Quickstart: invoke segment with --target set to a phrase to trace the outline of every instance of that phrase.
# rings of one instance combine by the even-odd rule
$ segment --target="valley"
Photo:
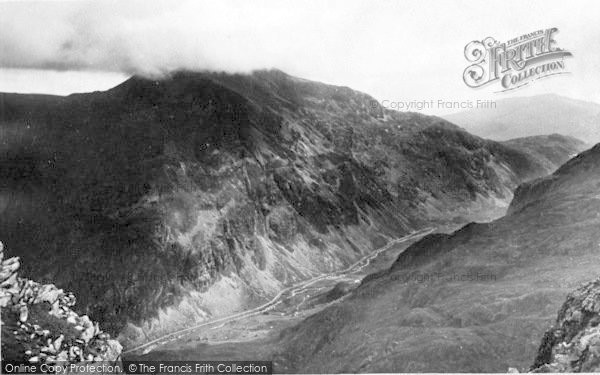
[[[529,0],[513,4],[498,0],[333,0],[206,0],[80,1],[0,0],[0,375],[30,372],[173,375],[203,372],[207,375],[286,374],[395,374],[600,373],[600,58],[600,1]]]
[[[283,367],[281,371],[313,372],[317,369],[328,372],[343,372],[351,370],[382,372],[392,368],[400,372],[503,372],[512,367],[525,372],[532,366],[546,327],[550,326],[567,294],[578,286],[597,277],[597,263],[600,252],[600,238],[598,232],[600,205],[596,192],[600,176],[599,165],[600,147],[596,146],[571,160],[550,176],[520,186],[506,217],[487,223],[472,223],[453,233],[431,235],[416,243],[401,254],[388,272],[374,276],[364,283],[346,300],[308,318],[282,336],[279,345],[287,345],[280,363],[284,366],[296,362],[298,367]],[[456,279],[452,275],[495,275],[491,278],[471,281]],[[442,275],[427,279],[419,279],[416,275]],[[347,347],[346,342],[361,342],[359,346]]]
[[[597,276],[597,263],[600,247],[598,231],[600,206],[596,191],[600,174],[600,145],[570,161],[550,176],[521,186],[506,216],[488,223],[472,223],[450,234],[439,233],[427,235],[398,253],[397,258],[387,268],[364,279],[358,287],[336,302],[299,315],[297,320],[290,319],[299,300],[290,303],[291,310],[277,309],[267,316],[260,315],[233,325],[203,332],[199,336],[183,338],[138,358],[143,359],[165,358],[171,360],[200,357],[227,359],[269,358],[274,360],[276,371],[309,373],[324,372],[384,372],[392,369],[399,372],[502,372],[512,368],[526,372],[533,364],[545,330],[549,327],[568,293]],[[461,278],[456,275],[486,275],[494,277]]]
[[[345,87],[328,85],[293,77],[275,69],[236,74],[180,71],[157,80],[136,76],[107,91],[63,96],[0,94],[0,152],[0,235],[10,256],[20,256],[22,275],[72,292],[78,297],[77,312],[97,321],[124,346],[126,358],[178,358],[236,354],[235,359],[259,353],[261,358],[273,358],[280,371],[341,371],[353,368],[374,369],[371,364],[348,361],[339,343],[354,341],[377,346],[380,342],[352,336],[353,328],[370,336],[369,322],[398,319],[391,301],[408,292],[390,281],[376,291],[368,288],[387,277],[403,257],[434,238],[429,261],[438,262],[437,247],[445,248],[447,234],[472,221],[500,223],[521,204],[525,184],[554,172],[559,166],[589,146],[585,142],[559,135],[498,142],[476,137],[440,117],[373,108],[371,96]],[[425,315],[442,326],[448,317],[426,310]],[[361,303],[375,307],[380,315],[366,318]],[[307,356],[315,356],[314,368],[303,367]],[[376,337],[387,337],[395,331],[394,324]],[[518,238],[507,226],[502,239]],[[389,354],[390,361],[377,370],[399,365]],[[380,293],[389,293],[384,301],[373,299]],[[316,343],[315,329],[326,336]],[[487,228],[485,224],[472,224],[465,228]],[[334,327],[345,328],[339,333],[326,333]],[[407,305],[400,315],[411,314]],[[532,229],[523,222],[519,230]]]
[[[146,353],[176,340],[179,345],[189,335],[204,335],[204,340],[217,343],[221,340],[226,341],[233,334],[225,332],[224,326],[235,322],[240,332],[233,333],[235,339],[239,340],[244,338],[252,329],[248,323],[250,318],[260,314],[276,316],[275,320],[281,320],[281,317],[287,317],[290,323],[299,320],[288,318],[309,315],[323,308],[322,304],[327,305],[331,301],[311,304],[317,297],[326,297],[325,293],[335,288],[336,284],[342,283],[358,284],[367,273],[366,269],[374,270],[370,264],[386,251],[397,257],[399,250],[398,244],[411,243],[432,232],[434,229],[425,229],[396,240],[392,240],[386,245],[365,256],[352,265],[345,269],[306,280],[281,290],[272,300],[258,307],[241,313],[207,322],[175,332],[139,346],[127,349],[124,354]],[[217,336],[210,339],[205,336],[211,336],[211,332],[206,333],[207,330],[217,330],[215,334],[224,336],[224,339]],[[268,324],[269,319],[259,319],[254,323],[260,326]],[[380,271],[384,267],[378,266],[375,270]],[[306,302],[306,311],[302,308]]]

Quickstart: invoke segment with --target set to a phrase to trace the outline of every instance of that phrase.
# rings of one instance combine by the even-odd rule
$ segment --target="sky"
[[[0,92],[65,94],[109,89],[134,74],[157,77],[167,72],[180,69],[248,72],[254,69],[277,68],[295,76],[353,88],[367,93],[389,106],[395,105],[401,109],[411,102],[435,101],[436,105],[426,111],[436,114],[456,111],[455,106],[438,106],[439,102],[461,102],[552,93],[600,103],[600,1],[428,0],[296,0],[128,1],[0,1]],[[492,37],[502,42],[538,29],[559,28],[555,38],[558,46],[571,52],[574,56],[565,60],[567,74],[547,78],[513,91],[498,94],[499,84],[473,89],[463,83],[463,72],[469,64],[464,55],[465,46],[472,41]]]

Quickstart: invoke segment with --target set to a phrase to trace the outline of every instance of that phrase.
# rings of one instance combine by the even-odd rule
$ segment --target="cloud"
[[[524,3],[520,0],[497,0],[484,2],[473,0],[186,0],[5,1],[0,0],[0,90],[63,92],[91,87],[100,89],[117,80],[116,73],[155,75],[178,69],[247,72],[255,69],[278,68],[296,76],[348,86],[391,101],[443,99],[452,100],[497,98],[490,90],[474,90],[463,84],[462,74],[467,64],[463,54],[464,46],[471,40],[492,36],[503,41],[541,28],[559,27],[558,44],[574,53],[574,58],[568,61],[569,77],[549,79],[508,95],[528,95],[547,92],[563,93],[578,98],[600,101],[598,62],[600,58],[600,47],[594,41],[600,37],[600,24],[597,20],[600,2],[592,0],[532,0]],[[59,84],[63,79],[63,72],[112,72],[104,84],[96,75],[88,81],[95,83],[84,87],[81,74],[73,74],[66,88]],[[45,90],[33,81],[44,75],[49,77]],[[27,74],[27,70],[51,73]]]
[[[306,4],[297,10],[291,1],[264,1],[220,0],[216,1],[128,1],[9,3],[0,4],[0,67],[63,70],[94,70],[154,74],[181,68],[238,71],[275,66],[291,58],[290,52],[297,57],[304,42],[314,53],[314,48],[332,49],[323,36],[332,17],[315,15]]]

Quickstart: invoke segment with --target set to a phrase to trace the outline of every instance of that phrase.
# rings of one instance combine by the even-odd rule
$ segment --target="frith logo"
[[[467,67],[463,74],[464,81],[469,87],[476,88],[498,81],[502,87],[501,91],[513,90],[524,86],[538,79],[555,75],[568,73],[565,69],[565,58],[573,55],[569,52],[558,47],[554,38],[559,29],[552,28],[540,30],[514,38],[502,44],[491,37],[486,38],[481,41],[473,41],[466,45],[464,52],[466,59],[472,64]]]

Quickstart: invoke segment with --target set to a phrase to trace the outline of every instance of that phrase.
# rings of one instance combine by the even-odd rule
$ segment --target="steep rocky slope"
[[[577,100],[553,94],[535,96],[510,98],[495,101],[497,107],[489,109],[475,109],[443,116],[448,120],[464,128],[472,133],[485,138],[503,141],[517,137],[524,137],[556,133],[573,137],[593,143],[600,142],[600,130],[597,125],[600,121],[600,103]]]
[[[582,286],[568,295],[567,299],[559,311],[555,325],[544,334],[535,362],[532,368],[534,372],[586,372],[591,373],[600,371],[600,279],[597,279]]]
[[[63,366],[84,361],[91,363],[117,364],[120,359],[122,347],[116,340],[111,340],[109,335],[101,331],[98,324],[93,322],[86,316],[79,316],[72,309],[76,302],[74,294],[67,293],[51,284],[41,284],[19,277],[20,258],[4,259],[3,245],[0,241],[0,295],[2,347],[2,360],[25,361],[33,363],[59,363]]]
[[[343,266],[393,238],[428,223],[462,223],[469,218],[503,214],[518,183],[542,175],[546,167],[522,151],[475,137],[440,118],[388,111],[372,105],[372,97],[349,89],[294,78],[279,71],[262,71],[247,75],[179,72],[159,80],[134,77],[109,91],[60,97],[29,95],[0,94],[0,234],[13,253],[23,258],[23,274],[75,292],[79,299],[79,312],[103,323],[109,333],[121,332],[123,342],[140,342],[199,320],[226,315],[269,299],[286,284]]]
[[[310,317],[281,336],[276,362],[280,371],[327,372],[503,372],[512,367],[527,371],[538,349],[540,339],[570,290],[597,274],[600,251],[600,200],[598,194],[600,183],[600,144],[572,159],[550,176],[524,184],[518,188],[508,215],[493,222],[482,224],[471,223],[452,234],[437,234],[426,237],[403,252],[389,271],[370,276],[344,301]],[[574,319],[568,307],[559,317],[559,325]],[[588,329],[595,329],[584,312],[581,323]],[[585,298],[585,309],[595,310],[590,301]],[[576,309],[579,293],[570,298]],[[554,361],[562,353],[554,351]],[[550,361],[546,353],[543,362]]]

